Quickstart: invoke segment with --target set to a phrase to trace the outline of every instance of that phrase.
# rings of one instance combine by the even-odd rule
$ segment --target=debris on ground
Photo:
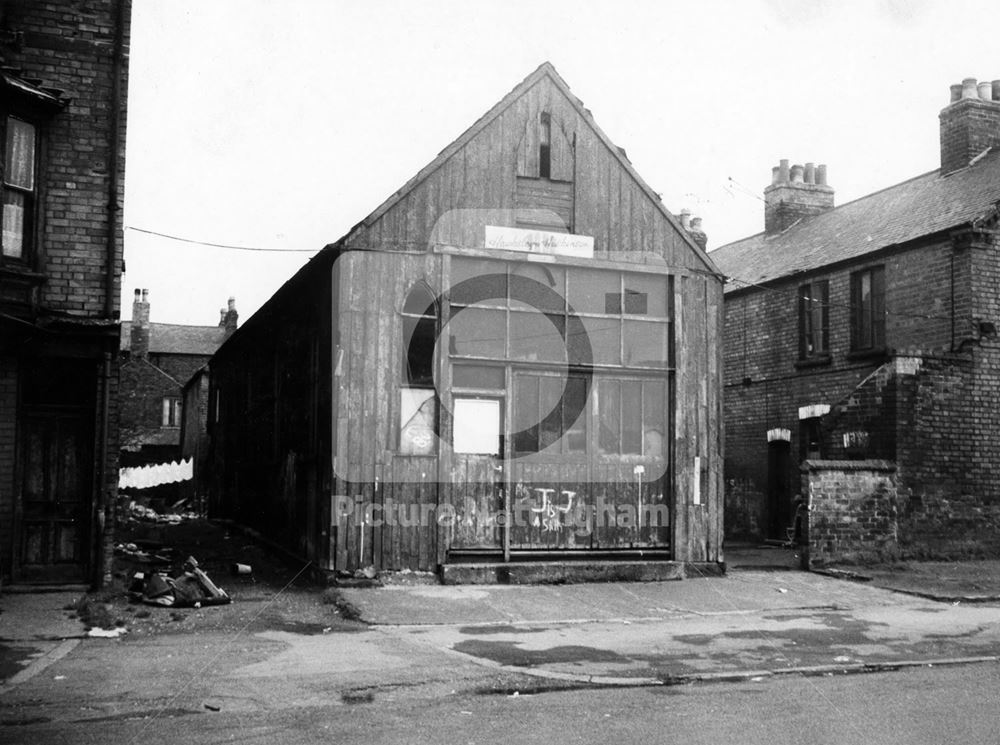
[[[123,627],[117,627],[108,629],[97,627],[93,627],[88,630],[86,634],[90,637],[107,638],[117,638],[129,632],[128,629]]]
[[[138,571],[134,573],[128,590],[130,599],[152,605],[171,607],[196,607],[226,604],[232,602],[230,596],[215,584],[204,571],[199,568],[197,561],[192,555],[182,565],[180,572],[173,574],[161,571],[146,572]]]

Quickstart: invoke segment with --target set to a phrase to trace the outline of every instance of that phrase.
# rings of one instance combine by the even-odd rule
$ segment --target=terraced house
[[[950,103],[940,112],[940,168],[837,207],[823,166],[778,164],[765,191],[765,231],[712,251],[711,257],[730,278],[725,296],[726,525],[729,536],[785,539],[797,499],[807,507],[811,561],[872,556],[994,554],[1000,549],[1000,283],[1000,83],[971,80],[952,86]]]
[[[0,253],[0,573],[6,583],[100,583],[107,575],[117,478],[119,299],[123,256],[122,213],[130,5],[129,0],[77,0],[73,2],[8,0],[0,4],[0,170],[2,174],[2,249]]]

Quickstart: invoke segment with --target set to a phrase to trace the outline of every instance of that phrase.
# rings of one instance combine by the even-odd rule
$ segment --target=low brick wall
[[[836,461],[809,461],[802,464],[802,493],[807,501],[806,539],[807,547],[803,554],[805,569],[833,563],[865,563],[892,560],[899,557],[897,481],[895,463],[883,460]]]

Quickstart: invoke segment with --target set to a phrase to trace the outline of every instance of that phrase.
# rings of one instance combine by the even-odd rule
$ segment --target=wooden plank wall
[[[675,465],[674,554],[676,559],[690,561],[722,561],[723,464],[722,439],[723,435],[721,361],[721,347],[718,343],[721,327],[722,281],[709,275],[679,276],[675,282],[676,366]]]
[[[574,232],[595,237],[595,254],[631,254],[622,260],[650,261],[650,257],[664,258],[666,265],[704,270],[705,265],[638,183],[587,121],[547,76],[529,89],[398,202],[347,239],[349,244],[420,250],[437,243],[474,248],[483,246],[483,225],[515,226],[517,174],[537,176],[537,122],[542,111],[551,112],[553,133],[553,178],[574,182]],[[452,210],[465,210],[444,221],[438,220]],[[564,167],[567,159],[573,160],[572,169]],[[534,162],[520,162],[533,156]]]
[[[438,505],[438,458],[395,455],[399,413],[399,384],[403,350],[400,310],[408,292],[418,282],[425,282],[436,296],[441,290],[441,257],[417,252],[350,251],[339,259],[338,333],[334,345],[343,351],[340,375],[332,377],[335,390],[335,443],[333,493],[371,506],[383,525],[373,526],[363,514],[335,515],[335,568],[355,569],[361,567],[434,570],[438,563],[437,529],[420,526],[420,510],[424,511],[423,523],[436,517],[423,505]]]

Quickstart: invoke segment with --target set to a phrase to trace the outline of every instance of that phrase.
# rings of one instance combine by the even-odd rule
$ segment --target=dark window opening
[[[419,285],[413,289],[406,299],[403,310],[404,382],[411,387],[428,387],[433,385],[434,349],[436,338],[436,310],[433,296],[425,286]]]
[[[829,281],[823,280],[804,285],[800,288],[799,303],[800,360],[820,357],[826,357],[829,353]]]
[[[587,449],[587,417],[586,410],[587,384],[583,377],[572,375],[568,377],[523,374],[518,376],[513,409],[514,423],[514,451],[521,454],[528,454],[547,450],[551,453],[585,453]]]
[[[822,442],[820,422],[820,417],[812,417],[806,419],[800,420],[800,459],[822,459]]]
[[[885,347],[885,280],[884,267],[874,267],[851,275],[851,347],[853,351],[878,350]]]
[[[437,434],[437,399],[434,388],[434,355],[437,333],[437,308],[433,294],[427,286],[419,284],[411,290],[404,303],[402,313],[402,384],[400,389],[399,410],[400,419],[399,450],[402,455],[429,455],[436,452]]]
[[[540,123],[539,171],[540,178],[551,178],[551,117],[547,112],[541,114]]]

